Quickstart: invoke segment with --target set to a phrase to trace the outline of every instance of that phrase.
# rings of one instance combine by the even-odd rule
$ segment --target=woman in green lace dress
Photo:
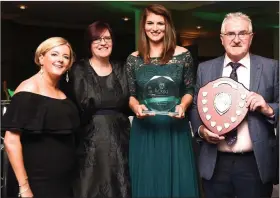
[[[126,69],[127,69],[130,98],[129,104],[136,116],[133,121],[130,139],[130,147],[129,162],[132,185],[132,198],[139,198],[148,197],[157,198],[199,198],[197,179],[197,175],[192,144],[192,137],[186,112],[189,106],[192,102],[193,88],[193,63],[191,55],[189,51],[182,47],[176,46],[176,36],[170,13],[162,5],[150,5],[144,11],[141,19],[140,30],[140,39],[138,51],[131,54],[127,59]],[[143,111],[148,109],[142,102],[144,86],[153,76],[168,76],[174,80],[179,87],[181,95],[181,99],[178,104],[174,109],[178,114],[177,116],[155,115],[144,114]]]

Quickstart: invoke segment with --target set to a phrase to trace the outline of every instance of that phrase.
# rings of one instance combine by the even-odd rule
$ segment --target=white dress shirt
[[[225,140],[221,141],[218,145],[218,150],[224,152],[246,152],[251,151],[253,150],[252,146],[252,142],[250,137],[247,119],[245,118],[241,124],[237,127],[237,140],[233,145],[229,146],[226,142]],[[237,69],[237,72],[238,82],[242,83],[247,89],[249,89],[250,83],[250,59],[249,52],[245,57],[238,62],[242,65]],[[232,67],[228,64],[233,61],[230,60],[230,59],[226,54],[225,56],[222,75],[224,77],[229,77],[232,70]]]

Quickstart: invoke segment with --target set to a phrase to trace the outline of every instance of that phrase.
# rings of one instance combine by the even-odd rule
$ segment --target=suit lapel
[[[211,67],[212,73],[211,71],[212,75],[212,80],[216,80],[218,78],[222,77],[223,68],[224,60],[224,56],[220,56],[222,57],[218,57],[216,62],[212,64],[212,69]]]
[[[259,60],[258,62],[257,56],[250,54],[250,91],[257,92],[259,86],[260,80],[261,75],[263,67]]]

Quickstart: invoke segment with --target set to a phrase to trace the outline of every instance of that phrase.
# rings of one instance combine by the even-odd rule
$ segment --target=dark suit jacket
[[[272,181],[276,174],[276,161],[275,157],[276,145],[276,137],[274,131],[274,125],[278,119],[279,103],[279,78],[278,61],[251,54],[250,55],[250,90],[259,94],[262,95],[265,100],[273,109],[275,113],[275,119],[270,119],[259,112],[248,112],[248,118],[249,132],[253,145],[253,149],[255,156],[261,179],[262,179],[263,183],[270,181]],[[195,135],[197,137],[198,128],[202,123],[198,113],[196,104],[197,94],[200,88],[210,82],[222,76],[224,59],[224,56],[202,63],[198,66],[196,86],[195,88],[194,101],[190,114],[190,118]],[[201,177],[202,177],[208,180],[212,177],[216,163],[217,153],[217,145],[209,143],[203,140],[202,140],[200,156],[199,157],[199,168]]]

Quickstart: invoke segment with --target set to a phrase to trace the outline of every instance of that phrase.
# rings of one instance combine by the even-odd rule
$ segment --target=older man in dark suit
[[[275,123],[278,118],[279,94],[279,80],[278,61],[255,55],[248,52],[253,38],[252,25],[250,18],[244,14],[239,12],[227,14],[222,24],[220,37],[226,52],[224,56],[199,64],[197,74],[196,91],[194,99],[194,104],[191,113],[191,120],[194,132],[196,132],[196,136],[202,139],[202,145],[199,160],[199,167],[206,198],[256,198],[271,197],[273,182],[276,172],[274,167],[276,162],[274,151],[276,146],[276,137],[274,131],[274,127]],[[235,129],[224,136],[220,136],[212,132],[204,126],[199,116],[196,105],[197,95],[199,88],[220,77],[230,77],[241,83],[250,90],[246,100],[246,105],[249,110],[248,114],[242,123]]]

